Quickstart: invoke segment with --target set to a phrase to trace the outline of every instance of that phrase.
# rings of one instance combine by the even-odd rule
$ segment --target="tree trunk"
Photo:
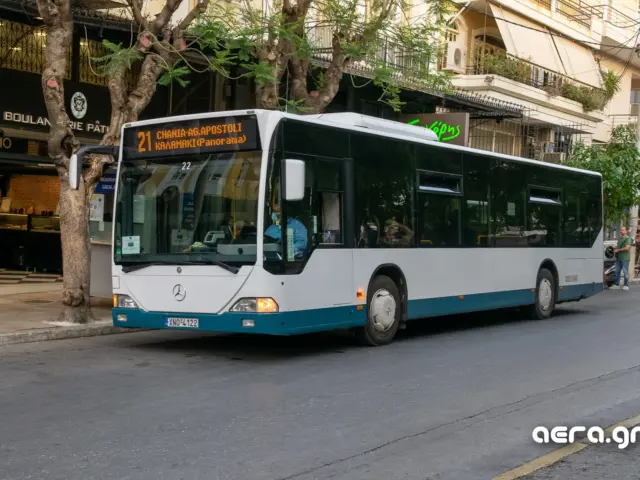
[[[70,126],[70,121],[65,109],[64,84],[64,76],[67,65],[67,51],[71,44],[73,35],[73,23],[70,0],[61,0],[55,3],[47,0],[38,0],[38,8],[47,29],[47,38],[45,54],[45,66],[42,76],[42,84],[43,94],[51,126],[49,134],[48,151],[56,166],[60,182],[59,209],[63,264],[63,276],[62,309],[58,318],[59,323],[87,323],[93,320],[90,304],[90,247],[88,227],[89,200],[83,181],[79,190],[74,191],[69,188],[69,158],[74,150],[79,144]]]
[[[279,84],[262,84],[260,85],[256,85],[255,102],[256,100],[256,108],[260,109],[275,110],[279,110]]]
[[[58,322],[65,323],[87,323],[94,320],[90,304],[90,270],[91,248],[88,225],[90,196],[90,188],[88,192],[83,180],[78,190],[72,190],[69,186],[68,175],[60,175],[60,207],[59,212],[62,243],[63,270],[64,276],[63,281],[62,310],[58,318]]]
[[[318,114],[323,113],[327,106],[333,101],[339,90],[345,67],[347,65],[348,59],[339,40],[338,36],[334,35],[332,42],[333,46],[332,55],[332,61],[325,72],[323,84],[319,90],[309,91],[308,80],[310,63],[307,59],[303,59],[292,56],[290,61],[292,80],[292,92],[296,100],[302,102],[306,114]]]

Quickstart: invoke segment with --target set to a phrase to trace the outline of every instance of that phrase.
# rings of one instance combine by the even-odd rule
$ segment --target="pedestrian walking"
[[[624,283],[623,290],[629,290],[629,273],[630,251],[632,243],[627,230],[626,226],[622,226],[620,230],[620,237],[618,241],[617,248],[613,249],[616,255],[615,268],[615,284],[610,288],[615,289],[620,288],[620,273],[624,273]]]

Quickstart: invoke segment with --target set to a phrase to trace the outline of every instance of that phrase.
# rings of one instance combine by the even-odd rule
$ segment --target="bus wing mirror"
[[[87,155],[94,154],[107,155],[112,156],[117,162],[118,152],[118,146],[96,145],[85,145],[77,149],[71,156],[69,164],[69,185],[72,190],[78,190],[80,183],[80,179],[84,162],[84,157]]]
[[[285,159],[285,178],[286,182],[285,189],[285,201],[299,201],[304,199],[305,185],[305,162],[301,160],[291,159]]]

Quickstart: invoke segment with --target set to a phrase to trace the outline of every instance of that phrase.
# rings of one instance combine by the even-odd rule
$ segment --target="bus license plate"
[[[199,328],[199,320],[196,318],[186,318],[168,317],[166,320],[166,327],[193,328]]]

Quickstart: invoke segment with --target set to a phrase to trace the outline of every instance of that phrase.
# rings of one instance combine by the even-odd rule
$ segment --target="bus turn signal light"
[[[357,299],[359,300],[363,300],[365,297],[365,293],[364,289],[360,288],[357,291]]]
[[[271,298],[257,298],[257,313],[273,313],[278,312],[278,306],[276,302]]]
[[[276,301],[272,298],[256,297],[258,298],[243,298],[237,301],[230,310],[231,312],[252,313],[275,313],[279,311],[279,307]]]

